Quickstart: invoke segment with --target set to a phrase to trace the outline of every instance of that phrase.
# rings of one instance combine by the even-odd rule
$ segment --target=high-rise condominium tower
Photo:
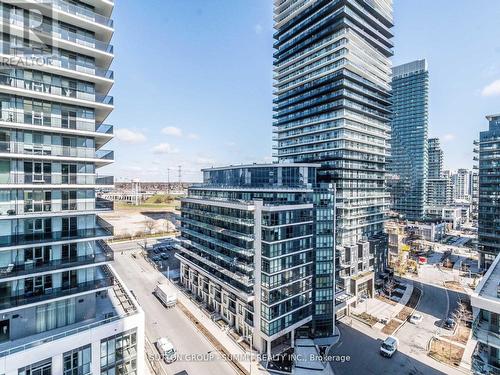
[[[329,184],[316,184],[316,168],[320,165],[283,163],[279,164],[257,164],[204,169],[204,183],[190,186],[187,198],[182,199],[181,212],[181,250],[176,256],[181,262],[181,283],[212,311],[218,314],[246,341],[253,344],[258,351],[272,355],[284,347],[294,347],[295,338],[314,337],[318,344],[334,335],[334,280],[333,276],[334,210],[333,187]]]
[[[480,133],[479,148],[479,186],[478,227],[479,259],[480,267],[487,268],[491,265],[496,256],[500,253],[500,227],[499,223],[500,213],[500,199],[499,201],[500,190],[500,115],[486,116],[489,123],[489,129]]]
[[[449,173],[443,170],[443,162],[444,164],[443,151],[438,138],[430,138],[428,141],[428,168],[427,191],[427,196],[426,200],[428,206],[437,205],[446,205],[451,203],[452,199],[452,190],[451,181]]]
[[[96,170],[113,162],[113,152],[101,149],[113,138],[113,127],[103,124],[113,109],[113,99],[107,95],[114,83],[113,73],[109,69],[114,54],[110,43],[113,33],[113,23],[110,17],[114,6],[112,0],[54,0],[50,2],[27,1],[0,1],[0,21],[2,29],[0,83],[0,374],[13,375],[44,374],[144,374],[143,353],[144,344],[142,311],[109,265],[114,255],[104,240],[113,237],[112,227],[98,216],[100,211],[112,209],[112,203],[95,197],[96,189],[113,186],[113,177],[97,177]]]
[[[392,68],[393,69],[392,87],[393,91],[392,104],[393,111],[391,140],[392,152],[389,168],[394,178],[391,187],[393,205],[392,209],[407,219],[414,220],[422,220],[425,214],[425,208],[428,155],[428,107],[429,75],[426,60],[418,60]]]
[[[274,0],[275,40],[274,66],[275,74],[275,119],[274,128],[277,153],[273,155],[280,161],[313,162],[323,165],[318,172],[318,181],[335,183],[337,188],[337,243],[340,283],[353,294],[372,294],[374,281],[373,272],[382,270],[387,247],[383,229],[389,198],[385,183],[390,137],[390,108],[392,37],[392,0],[369,1],[355,0],[332,1],[328,0]]]

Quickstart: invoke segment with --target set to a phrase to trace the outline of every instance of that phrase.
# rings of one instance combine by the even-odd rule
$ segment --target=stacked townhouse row
[[[262,353],[273,354],[284,347],[294,346],[295,337],[307,337],[322,340],[332,336],[334,332],[333,301],[335,290],[333,274],[334,264],[334,189],[330,184],[316,185],[316,164],[255,164],[244,166],[215,168],[204,170],[204,183],[190,187],[187,198],[181,200],[182,243],[178,257],[181,263],[181,282],[204,304],[205,308],[231,325],[238,334]]]
[[[0,96],[0,373],[8,375],[29,374],[143,374],[143,313],[110,267],[114,255],[105,241],[113,236],[113,228],[99,217],[99,212],[112,210],[112,202],[96,198],[96,189],[113,186],[113,177],[97,176],[97,170],[113,162],[113,152],[102,148],[113,138],[113,127],[104,124],[113,109],[113,98],[107,95],[114,83],[113,72],[109,70],[113,57],[113,47],[109,44],[113,34],[113,23],[110,18],[114,5],[112,0],[97,0],[9,1],[0,1],[1,41]]]

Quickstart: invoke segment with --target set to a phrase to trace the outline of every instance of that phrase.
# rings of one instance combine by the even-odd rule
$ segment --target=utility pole
[[[180,164],[178,167],[178,177],[179,191],[183,190],[182,189],[181,185],[182,177],[182,167]]]
[[[167,194],[170,194],[170,168],[167,168]]]

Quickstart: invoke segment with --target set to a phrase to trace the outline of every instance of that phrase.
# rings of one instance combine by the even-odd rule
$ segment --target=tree
[[[393,291],[394,292],[396,288],[396,284],[394,281],[394,279],[390,278],[392,279],[389,279],[385,286],[385,289],[388,294],[389,294],[389,298],[393,297],[392,296]]]
[[[146,220],[145,220],[144,224],[146,232],[149,232],[147,233],[151,234],[153,230],[156,226],[156,221],[150,218]]]
[[[470,310],[469,311],[469,306],[467,302],[462,299],[458,299],[457,306],[452,314],[452,317],[458,325],[463,322],[465,323],[466,322],[472,318],[472,314]]]

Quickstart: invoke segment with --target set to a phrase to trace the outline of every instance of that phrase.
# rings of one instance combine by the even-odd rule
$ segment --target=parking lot
[[[176,240],[173,238],[165,238],[151,245],[146,245],[147,259],[155,265],[157,269],[171,279],[176,279],[179,277],[180,267],[180,262],[174,255],[179,251],[175,248]]]

